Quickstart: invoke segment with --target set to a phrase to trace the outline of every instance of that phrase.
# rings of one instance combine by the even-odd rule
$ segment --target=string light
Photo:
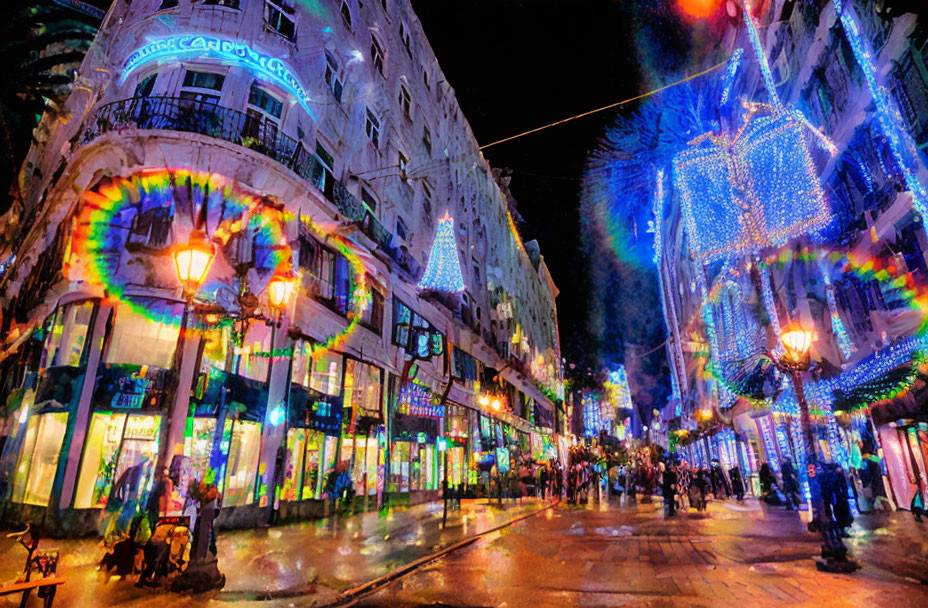
[[[918,155],[911,137],[904,126],[902,118],[891,95],[877,82],[876,71],[872,61],[874,57],[868,43],[863,37],[857,22],[850,7],[844,7],[841,0],[834,0],[834,6],[853,54],[863,76],[874,103],[877,120],[887,140],[893,158],[903,176],[906,186],[913,193],[913,206],[923,219],[928,213],[928,193],[919,181],[917,176],[910,168],[906,158],[917,159]]]
[[[720,105],[725,106],[729,102],[735,81],[735,77],[741,65],[744,52],[742,48],[738,48],[732,54],[729,59],[722,77],[723,89],[720,99]]]
[[[465,285],[460,266],[456,241],[454,231],[454,222],[450,215],[446,212],[445,216],[439,220],[435,238],[432,245],[426,269],[418,285],[419,290],[431,290],[452,293],[459,293],[465,291]]]
[[[744,20],[747,28],[748,36],[757,59],[765,86],[771,103],[776,106],[780,106],[780,101],[775,86],[774,82],[766,56],[762,48],[760,40],[751,15],[752,8],[749,3],[745,3],[743,9]]]

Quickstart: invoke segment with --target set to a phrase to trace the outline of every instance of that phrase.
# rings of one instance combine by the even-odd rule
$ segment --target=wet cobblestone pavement
[[[897,608],[928,606],[928,526],[917,526],[907,512],[879,518],[861,516],[848,543],[864,567],[853,576],[818,573],[811,558],[820,551],[817,537],[805,532],[797,515],[777,509],[767,510],[754,501],[742,503],[726,502],[713,504],[707,514],[685,513],[666,521],[658,502],[629,507],[560,508],[486,537],[471,547],[449,555],[363,599],[358,606],[437,606],[531,608],[563,606],[746,606],[890,606]]]
[[[928,524],[917,525],[908,513],[859,517],[847,545],[864,567],[853,576],[818,573],[811,558],[819,551],[817,536],[806,533],[797,514],[763,507],[754,501],[713,503],[706,514],[682,513],[667,521],[658,502],[630,507],[603,505],[549,508],[429,563],[346,606],[458,606],[462,607],[631,606],[846,606],[907,608],[928,606]],[[268,529],[225,533],[220,536],[220,566],[229,579],[223,592],[187,597],[158,589],[136,589],[130,580],[107,579],[94,568],[101,554],[96,540],[50,541],[65,552],[60,571],[69,579],[56,600],[55,606],[287,607],[328,605],[340,599],[342,593],[453,544],[538,510],[543,505],[527,503],[502,509],[472,502],[450,516],[448,529],[440,530],[440,502],[383,515],[369,514],[335,522],[323,521]],[[11,580],[21,565],[22,553],[4,539],[0,544],[0,580]],[[18,605],[12,598],[0,598],[0,606]]]

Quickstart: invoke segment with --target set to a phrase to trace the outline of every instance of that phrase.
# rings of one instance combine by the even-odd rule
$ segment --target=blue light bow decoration
[[[312,100],[308,92],[290,67],[283,60],[259,52],[240,42],[206,35],[186,34],[160,38],[138,48],[126,59],[120,79],[120,84],[134,71],[153,62],[175,61],[196,58],[211,58],[249,70],[253,74],[281,87],[289,93],[309,114],[315,121],[315,116],[308,105]]]

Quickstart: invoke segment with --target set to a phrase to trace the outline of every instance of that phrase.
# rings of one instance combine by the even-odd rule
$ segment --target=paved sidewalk
[[[137,589],[131,581],[110,578],[95,570],[102,553],[98,539],[62,540],[43,541],[41,547],[57,547],[63,552],[58,572],[69,579],[57,594],[55,605],[68,607],[93,606],[216,606],[233,604],[237,606],[310,606],[329,603],[341,593],[390,572],[403,565],[465,539],[505,524],[518,517],[541,509],[545,503],[526,500],[522,503],[504,502],[502,508],[483,500],[465,500],[460,511],[449,511],[447,528],[441,529],[442,503],[438,502],[345,518],[333,518],[263,529],[222,532],[218,539],[219,567],[227,576],[227,585],[221,592],[192,597],[174,594],[162,589]],[[12,581],[23,566],[25,550],[3,537],[0,541],[0,581]],[[18,605],[18,599],[0,597],[0,607]]]
[[[818,572],[811,558],[820,550],[817,536],[807,533],[797,513],[768,508],[754,501],[712,503],[707,513],[685,512],[667,520],[659,500],[626,508],[613,505],[560,508],[484,537],[473,545],[439,559],[361,600],[356,606],[403,608],[434,606],[470,608],[476,607],[543,608],[621,606],[625,608],[713,608],[717,606],[762,607],[800,606],[811,608],[861,607],[921,608],[928,605],[928,588],[907,575],[900,564],[921,568],[923,578],[928,566],[928,553],[925,549],[928,528],[916,528],[909,513],[898,513],[883,518],[862,516],[851,540],[852,550],[864,567],[852,576]]]

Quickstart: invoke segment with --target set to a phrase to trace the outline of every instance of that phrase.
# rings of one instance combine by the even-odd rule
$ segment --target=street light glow
[[[193,295],[199,288],[208,273],[215,258],[215,246],[207,240],[205,234],[199,230],[193,230],[186,244],[176,247],[173,255],[175,262],[177,276],[184,289],[186,295]]]

